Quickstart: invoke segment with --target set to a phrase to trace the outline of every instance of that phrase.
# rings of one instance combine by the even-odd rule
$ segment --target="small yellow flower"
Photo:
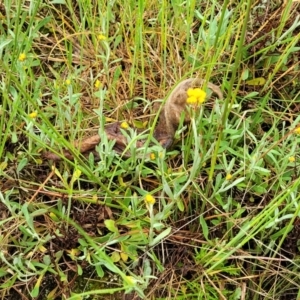
[[[188,97],[186,101],[189,104],[199,104],[197,105],[204,103],[206,96],[206,92],[199,88],[189,88],[187,91],[187,95]]]
[[[145,196],[145,202],[148,204],[153,204],[151,205],[155,204],[155,199],[152,195],[148,194]]]
[[[228,181],[232,179],[233,176],[229,173],[227,174],[225,179]]]
[[[186,103],[189,104],[194,105],[192,104],[197,104],[197,98],[195,96],[191,96],[187,98]]]
[[[99,41],[103,41],[107,39],[107,37],[105,35],[101,34],[99,34],[98,37],[97,37]]]
[[[25,53],[21,53],[19,56],[18,60],[22,62],[26,59],[26,54]]]
[[[294,156],[291,156],[288,158],[290,162],[295,162],[295,160],[296,160]]]
[[[294,133],[299,134],[300,134],[300,126],[294,129]]]
[[[79,255],[80,254],[80,250],[78,249],[74,249],[74,248],[70,250],[66,250],[66,252],[68,252],[70,257],[72,260],[76,260],[76,259]]]
[[[189,97],[195,96],[194,93],[194,89],[193,88],[189,88],[187,91],[188,98]]]
[[[123,129],[128,129],[129,128],[129,124],[125,121],[121,123],[120,127]]]
[[[97,79],[95,82],[94,86],[96,87],[94,88],[100,88],[101,84],[101,82]]]
[[[188,96],[191,97],[189,96],[194,96],[198,98],[199,97],[203,97],[203,95],[206,96],[206,93],[202,90],[199,88],[189,88],[187,92]]]
[[[153,153],[150,153],[150,158],[151,160],[155,160],[156,156],[155,153],[151,152]]]
[[[65,82],[66,85],[70,85],[71,84],[71,80],[69,79],[68,78]]]
[[[29,117],[29,118],[33,119],[37,117],[37,112],[35,111],[33,112],[28,115]]]

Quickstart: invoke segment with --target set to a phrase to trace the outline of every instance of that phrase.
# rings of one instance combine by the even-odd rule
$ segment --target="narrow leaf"
[[[171,227],[170,227],[166,229],[153,239],[153,241],[149,243],[149,246],[153,246],[160,242],[162,240],[167,236],[169,235],[171,231]]]

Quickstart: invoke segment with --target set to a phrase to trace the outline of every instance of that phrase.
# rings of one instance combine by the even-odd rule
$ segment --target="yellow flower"
[[[74,248],[70,250],[66,250],[66,252],[68,252],[70,257],[72,260],[76,260],[76,259],[79,255],[80,254],[80,250],[78,249],[74,249]]]
[[[35,111],[33,112],[28,115],[29,117],[29,118],[33,119],[37,117],[37,112]]]
[[[187,98],[186,103],[189,104],[197,104],[197,98],[195,96],[191,96]]]
[[[150,158],[151,160],[155,160],[156,156],[155,153],[150,153]]]
[[[69,79],[68,78],[65,82],[66,85],[70,85],[71,84],[71,80]]]
[[[225,179],[228,181],[232,179],[233,176],[229,173],[227,174]]]
[[[145,196],[145,202],[148,204],[153,204],[151,205],[155,204],[155,199],[152,195],[148,194]]]
[[[98,79],[95,81],[95,85],[94,83],[95,88],[99,88],[101,85],[101,83]]]
[[[101,34],[99,34],[98,37],[97,37],[99,41],[103,41],[107,39],[107,37],[105,35]]]
[[[18,60],[22,62],[26,59],[26,54],[25,53],[21,53],[19,56]]]
[[[294,129],[294,133],[299,134],[300,134],[300,126]]]
[[[187,95],[188,97],[186,101],[189,104],[202,104],[205,100],[206,96],[206,92],[199,88],[189,88],[187,91]]]
[[[121,123],[120,127],[123,129],[128,129],[129,128],[129,124],[125,121]]]
[[[295,160],[296,160],[294,156],[291,156],[288,158],[290,162],[295,162]]]

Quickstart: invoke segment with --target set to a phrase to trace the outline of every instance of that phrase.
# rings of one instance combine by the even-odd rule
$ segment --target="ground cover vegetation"
[[[35,1],[3,0],[0,6],[0,279],[1,299],[300,299],[300,207],[299,203],[300,83],[299,77],[300,3],[292,0],[245,1],[113,0],[73,1],[69,0]],[[157,111],[177,83],[189,77],[203,78],[219,86],[224,94],[224,100],[213,97],[193,110],[190,124],[181,124],[176,133],[174,146],[167,151],[152,142],[151,135],[158,119]],[[105,138],[104,125],[120,120],[127,139],[130,157],[126,158],[114,151],[114,142]],[[96,149],[100,161],[92,153],[84,158],[73,142],[98,133],[103,139]],[[62,157],[61,161],[54,162],[43,157],[44,151],[52,151]],[[74,161],[64,157],[63,149],[68,149],[74,156]],[[136,146],[140,139],[148,140],[142,149]],[[137,133],[136,128],[144,130],[142,134]]]

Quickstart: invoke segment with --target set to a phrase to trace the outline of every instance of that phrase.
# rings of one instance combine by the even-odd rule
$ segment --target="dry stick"
[[[51,172],[45,180],[39,187],[35,192],[33,196],[32,196],[28,202],[29,203],[31,203],[41,191],[44,187],[46,184],[51,178],[55,173],[55,169],[53,168]]]

